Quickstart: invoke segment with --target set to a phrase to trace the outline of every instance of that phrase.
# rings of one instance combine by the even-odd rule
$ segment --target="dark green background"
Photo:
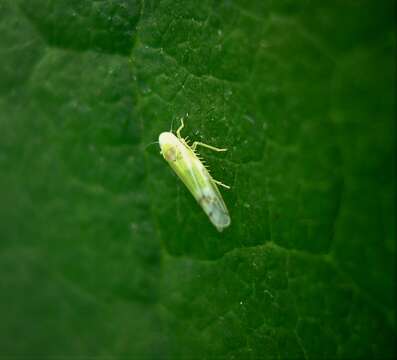
[[[394,75],[395,37],[392,1],[194,0],[177,1],[119,0],[0,0],[0,357],[31,359],[75,356],[114,359],[204,358],[247,359],[393,358],[396,320],[394,307],[395,201],[395,100]],[[184,115],[186,122],[185,136],[230,149],[225,155],[202,150],[214,177],[232,186],[231,191],[222,191],[232,217],[232,226],[220,235],[159,154],[157,146],[147,146]]]

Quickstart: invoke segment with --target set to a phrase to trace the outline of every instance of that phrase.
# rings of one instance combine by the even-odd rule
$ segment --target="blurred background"
[[[109,359],[220,359],[375,359],[394,358],[395,318],[395,9],[392,1],[363,1],[182,0],[151,1],[135,0],[0,0],[0,357],[6,359],[98,358]],[[233,187],[228,191],[221,190],[232,217],[232,226],[219,234],[159,153],[156,142],[160,133],[178,125],[180,117],[185,118],[184,136],[230,150],[225,154],[201,150],[215,178]]]

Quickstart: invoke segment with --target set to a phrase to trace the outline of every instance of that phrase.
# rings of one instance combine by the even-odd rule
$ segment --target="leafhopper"
[[[217,185],[230,189],[230,187],[217,180],[213,179],[206,167],[200,159],[196,151],[197,146],[201,146],[216,151],[222,152],[228,150],[214,147],[201,142],[195,142],[190,146],[187,140],[182,137],[180,133],[184,126],[183,118],[181,124],[177,130],[175,136],[172,132],[162,132],[159,137],[159,141],[161,152],[164,158],[186,186],[207,215],[214,226],[221,232],[225,228],[229,226],[231,222],[229,213]]]

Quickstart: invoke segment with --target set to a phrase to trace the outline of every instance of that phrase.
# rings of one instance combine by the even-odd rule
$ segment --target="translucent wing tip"
[[[225,217],[225,221],[223,223],[219,223],[215,224],[214,222],[214,224],[218,231],[221,232],[226,228],[229,226],[230,226],[231,222],[230,217]]]

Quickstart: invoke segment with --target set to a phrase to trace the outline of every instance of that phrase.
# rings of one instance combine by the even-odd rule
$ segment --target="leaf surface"
[[[394,357],[395,317],[394,303],[395,235],[395,130],[393,120],[395,113],[394,67],[395,37],[391,2],[372,3],[267,1],[71,1],[1,0],[0,5],[0,281],[0,355],[8,357],[98,356],[158,359],[215,358],[274,359],[365,358]],[[229,149],[227,154],[201,150],[214,178],[233,187],[222,192],[233,222],[225,232],[218,233],[152,144],[163,130],[176,129],[182,116],[185,120],[184,137]]]

